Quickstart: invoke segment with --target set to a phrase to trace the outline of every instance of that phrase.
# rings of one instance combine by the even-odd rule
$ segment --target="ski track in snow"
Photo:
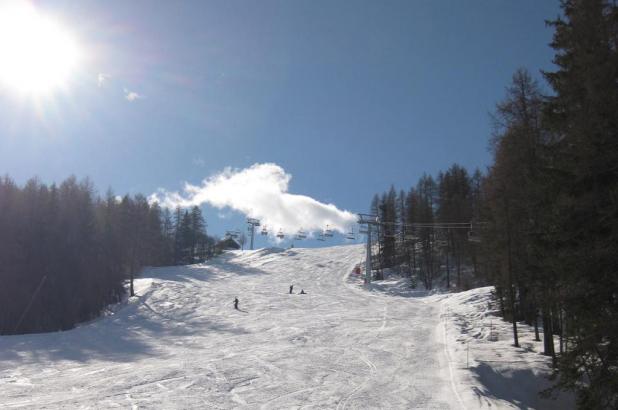
[[[289,408],[320,409],[380,408],[387,409],[465,409],[446,346],[441,301],[419,297],[399,297],[363,289],[358,278],[349,276],[353,266],[363,258],[363,247],[357,245],[317,249],[263,250],[228,253],[215,260],[199,265],[147,269],[136,283],[138,294],[113,314],[66,332],[0,337],[0,408],[54,408],[273,409]],[[239,297],[241,311],[234,311],[232,303],[235,296]],[[487,400],[487,407],[501,408],[500,403]],[[295,294],[288,294],[289,284],[294,284]],[[307,295],[297,294],[303,288]]]

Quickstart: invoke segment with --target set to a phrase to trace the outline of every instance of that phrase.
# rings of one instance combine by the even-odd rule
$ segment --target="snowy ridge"
[[[474,306],[447,294],[428,296],[420,291],[395,290],[388,281],[365,288],[360,277],[351,274],[352,268],[363,259],[363,246],[355,245],[316,249],[267,249],[231,252],[205,264],[147,269],[136,283],[137,294],[111,314],[67,332],[0,337],[0,408],[56,408],[269,409],[292,408],[333,409],[371,408],[398,409],[472,409],[491,404],[493,408],[512,408],[515,402],[494,392],[502,386],[488,386],[470,370],[462,369],[460,341],[451,323],[458,306]],[[233,297],[240,298],[240,310],[233,310]],[[294,283],[294,295],[287,292]],[[444,313],[448,307],[452,311],[449,317]],[[461,310],[462,318],[471,313]],[[298,295],[303,288],[308,294]]]

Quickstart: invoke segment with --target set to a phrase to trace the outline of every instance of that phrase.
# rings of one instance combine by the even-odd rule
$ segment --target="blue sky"
[[[539,69],[551,69],[551,31],[543,21],[559,15],[559,1],[215,1],[48,1],[35,3],[41,11],[61,21],[77,38],[87,57],[66,88],[43,99],[25,98],[3,90],[0,96],[0,171],[21,182],[34,175],[46,182],[59,181],[71,174],[90,177],[102,192],[110,185],[118,193],[153,193],[156,189],[179,190],[185,181],[195,184],[226,167],[245,168],[257,163],[274,162],[292,175],[289,190],[354,212],[365,211],[373,194],[387,189],[391,183],[406,190],[425,171],[433,174],[456,161],[470,169],[486,167],[491,159],[486,145],[491,131],[489,115],[517,67],[526,67],[538,76]],[[235,213],[204,207],[212,233],[243,226],[241,217]],[[134,92],[132,102],[125,97]]]

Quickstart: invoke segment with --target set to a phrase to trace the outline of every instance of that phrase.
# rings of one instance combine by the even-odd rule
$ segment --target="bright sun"
[[[79,62],[80,56],[78,45],[69,32],[53,20],[39,13],[27,2],[11,2],[11,4],[0,6],[0,85],[10,87],[21,93],[36,96],[47,94],[66,85]]]

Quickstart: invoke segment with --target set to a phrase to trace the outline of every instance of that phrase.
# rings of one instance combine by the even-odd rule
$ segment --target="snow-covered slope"
[[[543,347],[543,341],[535,341],[534,328],[524,323],[518,323],[519,349],[513,346],[512,323],[501,320],[498,316],[498,307],[492,294],[494,287],[483,287],[448,295],[443,302],[442,319],[447,342],[447,351],[460,385],[469,387],[462,389],[463,395],[470,403],[476,395],[478,408],[490,408],[497,403],[515,408],[522,408],[566,410],[574,408],[574,395],[563,392],[552,399],[543,398],[534,393],[551,387],[549,379],[551,359],[541,354]],[[427,300],[441,298],[437,295]]]
[[[443,298],[425,297],[418,293],[401,296],[363,289],[358,278],[350,277],[351,268],[362,259],[363,246],[342,246],[322,249],[266,249],[250,252],[235,252],[203,265],[149,269],[137,283],[138,294],[113,314],[70,331],[48,334],[0,337],[0,408],[252,408],[295,408],[474,409],[480,401],[469,393],[472,388],[484,393],[481,387],[464,383],[445,346]],[[514,407],[510,400],[488,395],[486,404],[494,404],[493,408]],[[233,297],[239,297],[241,311],[233,310]],[[294,284],[294,294],[287,293],[290,284]],[[307,295],[297,294],[303,288]]]

